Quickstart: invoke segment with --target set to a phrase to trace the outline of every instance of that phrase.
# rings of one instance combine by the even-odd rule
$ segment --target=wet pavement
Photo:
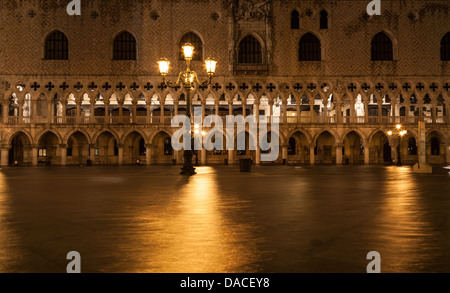
[[[369,251],[378,251],[381,255],[381,272],[450,272],[450,175],[441,171],[431,175],[416,175],[411,173],[409,167],[347,166],[317,166],[313,167],[267,166],[254,167],[252,173],[240,173],[236,166],[200,167],[196,176],[189,178],[178,175],[179,167],[153,166],[149,167],[94,167],[6,168],[0,170],[0,272],[65,272],[68,262],[65,257],[69,251],[78,251],[81,255],[82,272],[169,272],[178,273],[323,272],[365,272],[368,261],[365,257]]]

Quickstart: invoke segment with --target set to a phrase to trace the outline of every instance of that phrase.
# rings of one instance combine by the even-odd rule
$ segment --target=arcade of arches
[[[105,129],[93,133],[81,128],[77,130],[54,129],[41,131],[38,135],[26,130],[10,130],[4,140],[1,150],[1,165],[37,166],[42,165],[131,165],[135,164],[150,165],[182,164],[182,152],[173,150],[171,142],[171,135],[176,129],[167,128],[161,129],[140,129],[134,126],[132,131],[125,129]],[[390,164],[400,159],[403,164],[414,164],[418,161],[417,134],[413,129],[399,141],[397,137],[388,137],[386,129],[324,129],[282,129],[279,137],[272,138],[269,132],[265,139],[278,139],[280,147],[278,159],[274,162],[261,162],[260,155],[265,152],[256,147],[256,149],[249,147],[256,141],[251,134],[245,131],[245,150],[226,150],[226,142],[228,138],[225,132],[215,132],[212,141],[222,137],[223,150],[206,150],[194,151],[194,157],[202,164],[237,164],[240,158],[251,158],[255,164],[280,164],[284,163],[292,165],[301,164]],[[427,162],[434,165],[450,163],[450,148],[445,137],[440,131],[431,129],[426,134],[426,152]],[[234,145],[237,146],[237,134],[234,135]]]

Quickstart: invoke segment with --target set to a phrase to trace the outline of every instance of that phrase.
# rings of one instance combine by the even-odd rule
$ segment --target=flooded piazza
[[[264,166],[255,167],[251,173],[240,173],[237,167],[198,167],[198,175],[191,177],[179,176],[177,167],[147,167],[96,167],[6,168],[0,170],[0,272],[35,272],[64,273],[67,265],[66,254],[71,251],[78,251],[81,255],[82,272],[217,273],[255,273],[276,272],[291,273],[314,272],[348,272],[365,273],[368,262],[366,258],[368,251],[378,251],[381,255],[381,272],[450,272],[450,195],[450,178],[443,168],[431,175],[416,175],[411,173],[409,167],[383,166],[330,166],[310,167]]]

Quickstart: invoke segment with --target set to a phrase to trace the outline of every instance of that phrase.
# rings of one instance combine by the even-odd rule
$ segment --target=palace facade
[[[203,115],[272,115],[280,124],[279,140],[281,152],[276,163],[299,164],[379,164],[400,161],[410,164],[417,163],[418,121],[426,122],[426,145],[427,163],[434,164],[450,164],[450,2],[444,1],[382,0],[382,16],[370,16],[365,12],[369,1],[211,0],[98,0],[82,1],[82,16],[68,16],[66,10],[67,0],[2,0],[0,19],[0,165],[26,165],[115,164],[163,164],[182,163],[181,153],[172,150],[170,137],[178,129],[170,127],[171,117],[186,113],[186,92],[182,87],[171,89],[163,84],[156,62],[163,56],[171,61],[170,79],[174,80],[185,65],[180,48],[186,42],[195,46],[193,69],[206,78],[203,60],[212,55],[218,62],[217,72],[209,87],[196,87],[191,93],[193,107],[202,107]],[[203,151],[197,153],[201,164],[235,163],[241,158],[252,158],[258,165],[260,151]],[[399,123],[409,132],[402,137],[386,134]],[[247,133],[247,141],[254,138]]]

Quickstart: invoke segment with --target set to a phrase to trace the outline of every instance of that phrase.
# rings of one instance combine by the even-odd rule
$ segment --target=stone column
[[[151,116],[151,103],[149,102],[146,103],[147,113],[147,124],[152,123]],[[177,107],[176,110],[177,111],[178,111]]]
[[[229,115],[233,115],[233,103],[232,102],[228,104],[229,106]]]
[[[351,96],[353,97],[350,97],[350,121],[351,123],[355,123],[355,97]]]
[[[234,163],[234,157],[233,159],[234,154],[234,150],[228,150],[228,163],[231,165],[235,164]]]
[[[282,150],[282,160],[286,160],[286,164],[287,163],[288,155],[288,145],[286,144],[284,144],[281,146]]]
[[[123,106],[124,102],[122,101],[120,101],[118,102],[119,106],[119,116],[118,121],[119,123],[123,123]]]
[[[67,164],[67,146],[66,144],[62,144],[60,145],[61,155],[61,164],[62,166],[66,166]]]
[[[32,166],[38,166],[38,147],[37,145],[33,145],[31,146],[32,154]]]
[[[423,108],[423,102],[420,101],[422,101],[422,97],[419,101],[418,105],[419,111],[419,121],[424,121]]]
[[[9,103],[5,103],[7,102],[3,103],[3,111],[2,116],[3,114],[2,120],[4,124],[7,124],[8,123],[9,109]]]
[[[336,152],[336,164],[338,165],[342,165],[343,161],[343,156],[342,154],[343,146],[342,144],[338,144],[335,146]]]
[[[90,123],[94,124],[95,122],[95,100],[93,101],[91,101],[90,116]]]
[[[0,166],[8,166],[9,164],[9,151],[10,147],[6,146],[2,146],[2,148],[0,150],[1,153],[0,158]]]
[[[90,150],[89,157],[90,161],[91,159],[92,164],[96,163],[95,162],[95,156],[96,158],[95,153],[96,148],[95,144],[90,144],[92,145],[89,145]]]
[[[310,121],[311,123],[315,123],[316,122],[315,117],[316,119],[314,108],[314,98],[310,98]]]
[[[256,156],[256,160],[255,164],[257,165],[260,165],[261,163],[261,152],[259,143],[258,142],[256,150],[255,154],[256,152],[255,158]]]
[[[364,145],[364,163],[366,164],[370,164],[370,149],[369,145]]]
[[[297,100],[297,110],[296,108],[297,112],[296,110],[297,119],[297,123],[300,123],[301,121],[301,110],[300,101],[302,100]]]
[[[164,111],[165,113],[164,104],[162,103],[160,103],[160,123],[158,124],[164,124],[164,118],[165,114]]]
[[[81,119],[81,100],[77,100],[76,103],[76,123],[79,124]]]
[[[204,120],[206,115],[206,111],[205,109],[206,107],[205,102],[202,101],[201,105],[202,117],[202,124]]]
[[[282,106],[283,106],[283,116],[282,116],[283,118],[282,123],[287,123],[287,102],[285,101]]]
[[[117,145],[118,151],[118,166],[123,165],[123,160],[124,146],[123,144],[119,144]]]
[[[378,124],[382,124],[382,117],[383,119],[382,112],[382,98],[383,98],[381,95],[378,101]]]
[[[151,165],[151,154],[152,146],[151,144],[147,144],[145,145],[146,149],[146,165],[149,166]]]
[[[315,164],[315,156],[314,152],[315,148],[315,145],[310,145],[310,164],[313,165]]]
[[[51,100],[49,101],[47,101],[47,123],[51,124],[52,123],[52,119],[53,115],[52,110],[53,101]]]
[[[62,123],[66,123],[67,122],[66,119],[67,103],[67,101],[61,101],[62,105]]]
[[[336,119],[335,123],[341,123],[342,119],[341,118],[342,115],[341,110],[341,104],[342,102],[340,101],[336,101],[336,111],[335,109],[336,115],[335,119]]]
[[[323,112],[323,121],[324,123],[328,123],[329,122],[328,119],[328,113],[327,104],[328,100],[326,98],[322,100],[322,103],[324,103]]]
[[[203,147],[202,146],[201,153],[200,164],[202,165],[206,165],[206,159],[207,153],[205,148]]]
[[[242,103],[242,115],[245,119],[246,115],[247,117],[246,112],[246,104],[243,100]]]
[[[36,123],[37,121],[36,122],[37,118],[36,120],[37,114],[37,100],[33,100],[32,98],[31,102],[32,106],[32,111],[30,119],[31,119],[31,123]]]
[[[106,101],[105,99],[104,105],[105,109],[105,113],[104,120],[105,118],[105,123],[108,124],[110,123],[109,118],[109,101]]]
[[[369,102],[367,98],[365,96],[364,99],[364,121],[366,124],[369,123],[368,114],[368,104]],[[370,99],[370,96],[369,97]]]
[[[137,123],[137,101],[133,101],[132,104],[132,123],[135,124]]]

